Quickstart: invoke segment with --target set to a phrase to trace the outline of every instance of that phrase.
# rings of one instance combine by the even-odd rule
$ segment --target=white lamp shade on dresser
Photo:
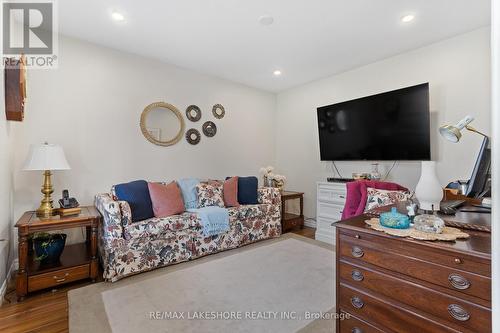
[[[443,190],[438,178],[436,174],[436,162],[432,161],[422,161],[421,177],[420,178],[415,191],[416,198],[418,199],[420,208],[424,210],[432,211],[436,211],[440,209],[440,203],[443,197]]]
[[[67,161],[63,150],[61,146],[54,144],[43,143],[45,144],[32,144],[28,155],[23,167],[23,170],[69,170],[70,167]]]

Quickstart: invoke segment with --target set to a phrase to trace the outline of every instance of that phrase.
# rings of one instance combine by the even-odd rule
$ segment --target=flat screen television
[[[368,160],[376,161],[391,160],[430,160],[430,122],[429,99],[429,83],[418,85],[317,108],[317,114],[320,150],[320,157],[322,161],[345,161]]]

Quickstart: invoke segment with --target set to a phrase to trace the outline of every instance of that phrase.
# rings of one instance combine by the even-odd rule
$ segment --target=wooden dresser
[[[363,222],[368,217],[362,216],[337,223],[336,256],[336,281],[337,311],[349,314],[351,318],[337,321],[337,332],[346,333],[395,332],[467,332],[482,333],[491,332],[491,233],[468,231],[470,239],[453,242],[441,242],[419,241],[394,237],[371,229]]]

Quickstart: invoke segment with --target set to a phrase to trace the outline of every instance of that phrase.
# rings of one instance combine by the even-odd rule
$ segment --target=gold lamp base
[[[36,211],[36,215],[39,217],[45,217],[47,218],[53,216],[56,210],[53,207],[53,201],[50,195],[53,193],[53,189],[51,181],[51,172],[48,170],[44,170],[44,181],[42,186],[41,191],[44,196],[41,202],[39,207]]]

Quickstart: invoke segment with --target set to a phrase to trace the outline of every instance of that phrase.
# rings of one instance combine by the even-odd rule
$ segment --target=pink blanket
[[[363,214],[366,205],[367,197],[367,193],[366,188],[369,187],[385,190],[389,190],[408,191],[408,189],[399,185],[399,184],[389,182],[373,181],[364,181],[360,180],[347,183],[346,184],[347,191],[346,200],[342,215],[342,219],[346,219],[355,216]]]

